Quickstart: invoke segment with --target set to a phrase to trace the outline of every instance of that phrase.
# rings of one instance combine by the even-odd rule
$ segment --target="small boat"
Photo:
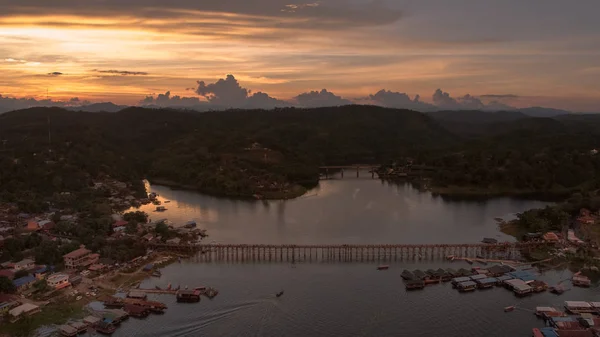
[[[284,293],[283,289],[282,291],[278,292],[276,295],[276,297],[281,297]]]
[[[452,261],[453,261],[455,257],[453,256],[455,255],[450,255],[446,256],[446,259]]]
[[[377,270],[387,270],[389,269],[389,265],[379,265],[377,268]]]
[[[151,275],[151,276],[156,277],[161,277],[162,275],[163,274],[159,271],[158,270],[154,271]]]
[[[515,308],[515,306],[509,306],[504,308],[504,312],[510,312],[514,310]]]
[[[164,203],[169,203],[172,201],[168,200],[165,200]]]
[[[466,262],[470,264],[473,264],[473,261],[470,259],[465,259]]]
[[[167,211],[165,210],[167,209],[163,206],[158,206],[157,208],[156,206],[156,211],[159,212]]]

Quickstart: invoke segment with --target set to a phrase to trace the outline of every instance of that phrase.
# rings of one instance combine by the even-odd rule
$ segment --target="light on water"
[[[155,315],[143,320],[131,319],[116,331],[115,336],[395,336],[528,336],[532,327],[544,326],[529,310],[542,305],[561,307],[565,299],[597,301],[594,289],[573,289],[561,296],[543,293],[520,299],[507,290],[499,287],[462,294],[453,289],[449,283],[431,285],[420,291],[406,292],[400,274],[404,269],[470,268],[465,262],[429,261],[393,261],[388,271],[376,271],[377,263],[298,263],[294,266],[284,263],[207,263],[196,257],[162,268],[162,277],[145,280],[141,286],[147,288],[173,286],[208,286],[218,288],[220,292],[216,298],[191,304],[176,303],[172,295],[154,295],[150,297],[167,304],[169,308],[164,315]],[[358,244],[368,243],[477,243],[484,237],[496,237],[500,241],[515,241],[498,231],[496,217],[503,217],[532,208],[544,206],[542,202],[502,198],[485,201],[448,201],[416,190],[409,186],[383,184],[376,180],[345,179],[322,182],[319,188],[298,199],[286,201],[238,201],[213,197],[189,191],[177,191],[161,186],[149,186],[150,191],[157,192],[162,200],[170,200],[164,213],[153,213],[154,205],[141,207],[154,219],[167,218],[177,226],[193,219],[211,235],[207,240],[222,243]],[[569,276],[571,272],[564,270],[547,272],[539,277],[550,284],[555,284]],[[502,308],[516,304],[518,309],[506,315]],[[286,294],[278,298],[274,295],[284,289]]]

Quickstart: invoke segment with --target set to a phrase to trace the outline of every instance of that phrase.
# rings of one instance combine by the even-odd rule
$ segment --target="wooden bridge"
[[[325,177],[329,179],[329,171],[340,171],[342,179],[344,176],[344,170],[356,170],[356,176],[359,177],[360,175],[360,170],[369,170],[372,178],[375,178],[375,172],[379,169],[381,165],[363,164],[355,164],[351,165],[339,165],[319,166],[319,170],[325,170]]]
[[[158,250],[168,250],[182,252],[200,252],[196,255],[199,260],[208,261],[255,262],[261,261],[270,262],[350,262],[373,261],[425,260],[443,259],[450,255],[463,258],[476,257],[489,259],[498,258],[515,260],[520,258],[522,253],[536,247],[546,245],[542,242],[529,242],[525,243],[471,244],[418,244],[396,245],[392,244],[370,245],[278,245],[256,244],[188,244],[184,245],[158,244],[149,244],[150,248]]]

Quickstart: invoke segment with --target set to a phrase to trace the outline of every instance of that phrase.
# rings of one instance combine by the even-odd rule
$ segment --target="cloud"
[[[227,75],[226,79],[220,79],[216,82],[207,85],[204,81],[197,81],[196,93],[206,98],[211,103],[231,107],[239,107],[244,105],[250,91],[240,86],[240,85],[233,75]]]
[[[112,74],[120,75],[125,76],[129,75],[136,76],[138,75],[143,76],[150,75],[146,72],[130,71],[110,70],[93,70],[99,73]]]
[[[55,77],[60,76],[64,74],[61,72],[53,72],[49,73],[46,75]]]
[[[269,108],[288,106],[293,104],[276,99],[263,92],[258,92],[250,95],[251,91],[249,89],[242,87],[233,75],[227,75],[225,79],[220,79],[214,83],[207,84],[203,81],[197,81],[198,87],[194,90],[197,94],[204,97],[211,104],[222,107],[239,108]]]
[[[320,91],[312,91],[298,95],[295,99],[301,107],[313,107],[334,106],[338,106],[352,104],[352,102],[339,96],[337,96],[333,93],[326,90],[325,88]]]
[[[247,98],[245,106],[249,108],[255,108],[270,109],[280,107],[292,106],[293,104],[289,102],[284,101],[271,97],[267,94],[262,92],[258,92]]]
[[[192,107],[201,104],[199,98],[195,97],[183,97],[176,95],[171,97],[171,93],[172,92],[168,91],[163,94],[159,94],[156,98],[153,96],[147,96],[138,103],[143,106],[154,105],[162,107]]]
[[[519,96],[518,95],[510,94],[485,94],[487,95],[482,95],[478,97],[485,98],[503,99],[508,98],[519,98]]]
[[[238,0],[216,1],[180,0],[167,1],[147,0],[115,0],[87,1],[83,7],[80,0],[49,1],[45,0],[26,0],[16,3],[11,0],[0,0],[0,18],[35,17],[38,25],[57,27],[73,26],[79,28],[132,28],[143,30],[182,32],[189,34],[212,34],[218,36],[228,36],[244,30],[253,29],[254,34],[244,34],[245,38],[268,38],[274,34],[279,37],[283,35],[293,36],[299,30],[317,31],[322,30],[346,30],[350,27],[376,27],[390,24],[399,20],[402,15],[401,11],[390,7],[380,0],[361,1],[331,0],[315,3],[292,3],[281,0]],[[7,20],[13,25],[30,23],[30,20]],[[95,20],[99,18],[114,18],[110,20]]]
[[[381,106],[386,107],[403,109],[407,109],[419,111],[429,111],[436,110],[436,107],[430,104],[420,101],[420,96],[416,95],[414,99],[412,99],[405,93],[387,91],[383,89],[374,94],[371,94],[363,100],[369,101],[371,105],[372,104]]]
[[[0,113],[16,110],[25,109],[33,107],[61,107],[78,106],[83,103],[77,98],[73,98],[68,101],[54,101],[51,99],[46,99],[38,100],[34,98],[17,98],[4,96],[0,93]]]
[[[454,98],[450,96],[450,94],[439,89],[437,89],[433,95],[433,103],[439,108],[443,110],[480,110],[489,111],[512,110],[515,108],[495,100],[487,104],[483,103],[479,97],[474,96],[467,94],[461,97]],[[486,96],[490,98],[490,95]]]

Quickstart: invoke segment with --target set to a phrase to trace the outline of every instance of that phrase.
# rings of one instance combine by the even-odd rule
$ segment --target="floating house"
[[[596,311],[596,310],[589,302],[581,301],[565,301],[565,309],[569,312],[574,314],[583,313],[591,313]]]
[[[419,280],[410,280],[406,282],[405,285],[406,290],[413,290],[422,289],[425,287],[425,283],[423,281]]]
[[[451,284],[455,287],[460,283],[470,281],[472,280],[468,277],[458,277],[451,280]]]
[[[504,281],[504,284],[508,286],[516,295],[521,296],[527,295],[533,291],[533,289],[522,280],[518,279],[514,279],[510,280]]]
[[[422,271],[420,270],[414,270],[413,273],[416,279],[423,280],[428,276]]]
[[[480,289],[491,288],[495,286],[497,282],[497,279],[495,278],[485,278],[483,279],[479,279],[475,281]]]
[[[402,273],[401,276],[404,280],[412,280],[416,279],[415,275],[411,272],[410,271],[405,269]]]
[[[469,278],[473,281],[481,280],[484,279],[488,278],[488,276],[482,274],[478,274],[476,275],[470,276]]]
[[[590,287],[591,283],[591,281],[588,277],[581,275],[574,275],[572,278],[572,282],[573,286],[584,287]]]
[[[464,292],[471,291],[475,290],[477,288],[477,284],[475,282],[471,281],[465,281],[467,282],[462,282],[457,284],[456,287],[460,292]]]
[[[141,299],[145,300],[147,297],[146,293],[142,291],[135,290],[131,290],[127,295],[128,298]]]
[[[508,275],[504,275],[502,276],[496,277],[497,281],[497,285],[499,286],[503,285],[505,281],[506,281],[514,279],[510,276]]]

